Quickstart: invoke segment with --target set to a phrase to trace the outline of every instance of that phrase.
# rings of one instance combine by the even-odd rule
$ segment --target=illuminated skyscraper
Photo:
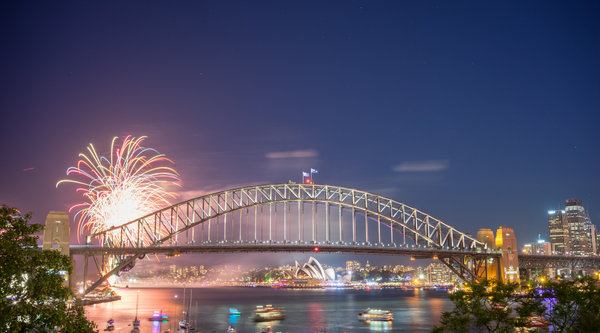
[[[555,253],[546,253],[549,254],[556,254],[561,255],[567,252],[570,252],[569,247],[569,231],[566,212],[563,210],[558,210],[556,211],[548,211],[548,217],[549,229],[550,243],[551,243]]]
[[[577,255],[583,255],[592,251],[591,245],[588,239],[588,227],[586,221],[586,215],[581,199],[567,199],[565,209],[567,216],[567,220],[569,232],[569,244],[570,252]]]

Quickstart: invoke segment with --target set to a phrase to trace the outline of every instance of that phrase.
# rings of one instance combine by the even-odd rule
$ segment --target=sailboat
[[[131,331],[131,333],[138,333],[141,331],[139,330],[140,322],[137,317],[138,313],[139,297],[139,290],[138,290],[136,302],[136,314],[135,318],[132,323],[133,327],[133,328]]]
[[[182,321],[179,322],[179,325],[180,329],[184,329],[186,332],[195,330],[192,327],[192,326],[189,321],[189,313],[191,305],[192,299],[192,294],[193,290],[190,290],[190,294],[189,301],[188,309],[185,316]]]

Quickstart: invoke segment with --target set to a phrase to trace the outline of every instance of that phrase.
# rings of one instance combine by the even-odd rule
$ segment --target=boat
[[[104,328],[104,331],[113,331],[115,329],[114,326],[115,325],[109,324],[108,324],[105,330]]]
[[[233,326],[229,326],[227,330],[227,333],[235,333],[237,332],[235,328]]]
[[[131,331],[131,333],[138,333],[140,332],[139,327],[140,326],[140,322],[137,316],[138,314],[139,296],[139,289],[137,293],[136,304],[136,315],[132,323],[133,327],[133,328]]]
[[[393,316],[392,311],[387,310],[373,309],[368,308],[363,312],[358,314],[358,318],[359,320],[367,322],[372,321],[393,321]]]
[[[270,326],[268,326],[268,327],[260,329],[259,332],[260,333],[271,333],[272,331]]]
[[[286,318],[285,310],[281,307],[276,308],[269,304],[264,307],[262,306],[257,306],[257,308],[254,312],[254,314],[251,318],[255,321],[259,322],[261,321],[265,321],[282,320]]]
[[[241,312],[234,308],[230,308],[229,310],[229,314],[232,315],[241,315]]]
[[[179,322],[179,325],[180,329],[184,329],[186,333],[187,332],[194,332],[196,331],[189,321],[189,313],[191,305],[192,299],[192,294],[193,290],[190,290],[190,294],[189,301],[188,309],[186,313],[186,318]],[[184,295],[184,300],[185,298],[185,293]]]
[[[162,313],[162,308],[159,313],[159,311],[154,311],[154,313],[152,317],[148,318],[149,321],[159,321],[164,322],[168,321],[168,316],[167,316]]]
[[[528,317],[528,327],[541,327],[545,328],[549,327],[549,323],[547,319],[541,316],[530,316],[532,317]]]

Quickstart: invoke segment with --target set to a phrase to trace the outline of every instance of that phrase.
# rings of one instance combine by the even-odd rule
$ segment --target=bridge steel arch
[[[129,222],[86,237],[86,245],[91,246],[95,243],[106,250],[100,261],[93,256],[102,277],[88,288],[84,288],[87,294],[110,276],[132,268],[138,258],[143,258],[146,253],[165,252],[165,248],[198,247],[218,247],[224,252],[236,252],[233,248],[247,243],[257,247],[268,247],[270,252],[282,246],[303,252],[307,245],[318,246],[324,249],[331,247],[384,249],[413,250],[418,257],[419,250],[438,250],[442,253],[455,253],[438,258],[461,277],[477,279],[482,276],[481,269],[467,263],[470,254],[497,256],[494,250],[486,248],[485,244],[424,212],[395,200],[367,192],[349,188],[327,185],[286,183],[251,186],[217,192],[182,202]],[[306,223],[305,208],[309,204],[310,222]],[[321,213],[323,221],[319,222],[318,207],[325,208]],[[344,222],[344,216],[351,214],[350,221]],[[293,209],[298,218],[295,222],[292,213]],[[334,210],[334,221],[330,218]],[[86,251],[85,264],[89,255]],[[254,220],[249,220],[253,212]]]

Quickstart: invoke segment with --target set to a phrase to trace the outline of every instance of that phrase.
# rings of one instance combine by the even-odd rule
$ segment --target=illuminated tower
[[[568,199],[566,202],[566,206],[565,210],[567,215],[567,220],[569,232],[569,242],[570,252],[576,255],[585,255],[593,250],[589,247],[588,236],[588,232],[586,222],[586,215],[581,199]]]
[[[556,254],[561,255],[570,252],[569,247],[569,231],[566,212],[563,210],[559,210],[555,211],[549,211],[548,214],[549,231],[550,241],[554,249],[554,253],[547,253],[550,254]]]
[[[492,230],[483,228],[477,232],[477,240],[487,245],[487,249],[492,250],[496,249],[495,242],[494,234]],[[497,278],[497,259],[489,258],[487,264],[487,268],[488,272],[487,275],[489,279]]]
[[[505,226],[501,226],[498,230],[496,236],[496,248],[502,251],[502,255],[500,259],[500,267],[501,271],[498,275],[498,278],[505,282],[508,281],[519,282],[519,269],[518,265],[517,242],[512,228]]]
[[[65,270],[60,272],[64,277],[65,281],[63,283],[64,286],[68,287],[72,290],[76,290],[75,277],[75,262],[70,254],[70,230],[69,217],[67,212],[51,211],[47,216],[45,223],[45,228],[43,234],[43,244],[42,249],[45,250],[51,249],[59,251],[61,254],[70,256],[73,270],[73,271],[70,277]]]
[[[483,229],[479,229],[478,233],[477,234],[477,240],[482,243],[486,244],[488,249],[495,249],[495,243],[493,231],[490,229],[481,228]]]

